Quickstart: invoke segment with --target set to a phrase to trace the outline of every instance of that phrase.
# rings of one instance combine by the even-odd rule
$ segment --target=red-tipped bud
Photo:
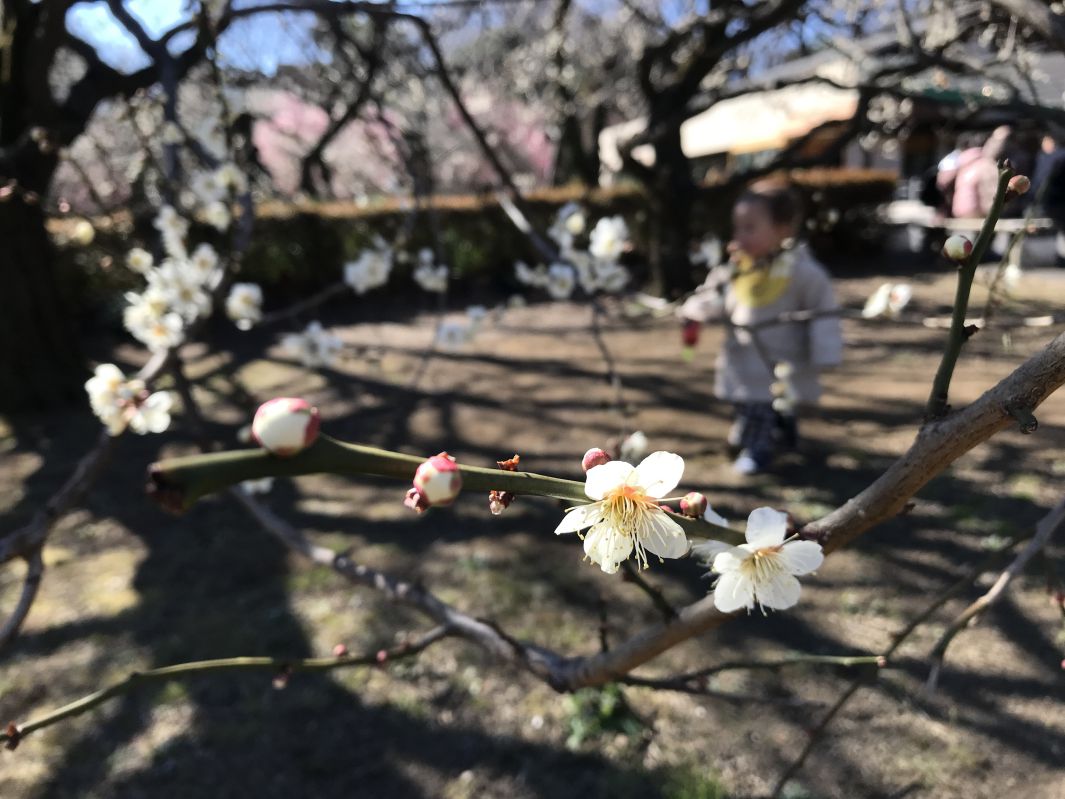
[[[414,487],[430,505],[438,505],[443,506],[451,504],[460,492],[462,484],[462,478],[454,459],[446,453],[441,453],[426,460],[417,469],[413,481]]]
[[[315,442],[318,436],[320,420],[318,409],[301,398],[275,398],[260,406],[255,415],[251,429],[252,436],[257,443],[278,457],[292,457]]]
[[[705,496],[698,492],[690,492],[683,497],[680,501],[680,508],[682,513],[687,516],[694,518],[701,518],[706,511],[708,506],[708,502]]]
[[[376,654],[376,662],[379,664],[383,664],[387,661],[389,656],[387,650],[381,649]]]
[[[1028,192],[1031,187],[1031,181],[1026,175],[1015,175],[1008,182],[1007,190],[1015,196],[1019,196]]]
[[[965,260],[972,253],[973,245],[969,239],[961,235],[952,235],[945,241],[942,252],[949,259],[958,262]]]
[[[582,468],[586,473],[593,467],[607,463],[611,461],[611,456],[601,448],[591,448],[584,455],[582,461]]]
[[[332,650],[335,657],[342,657],[348,655],[348,650],[345,644],[341,643],[337,643]]]
[[[682,342],[685,347],[694,347],[698,342],[701,326],[699,322],[694,320],[687,320],[682,327]]]

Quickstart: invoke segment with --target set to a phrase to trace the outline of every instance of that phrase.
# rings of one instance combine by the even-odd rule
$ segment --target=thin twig
[[[958,281],[952,315],[952,323],[946,346],[938,369],[935,376],[926,408],[926,417],[931,420],[941,418],[947,412],[949,387],[962,346],[968,337],[964,323],[970,294],[977,267],[995,235],[995,228],[1004,204],[1009,181],[1014,173],[1010,167],[1002,165],[999,169],[997,189],[994,200],[970,254],[965,262],[960,264],[958,270]]]
[[[27,557],[27,569],[21,594],[17,604],[11,615],[0,629],[0,649],[17,636],[36,598],[40,585],[44,569],[42,552],[39,547]]]
[[[881,657],[885,664],[890,664],[890,658],[915,630],[948,601],[962,592],[985,571],[1003,556],[1001,551],[989,555],[967,571],[965,575],[939,594],[916,616],[901,630],[893,636],[891,644]],[[866,680],[863,675],[853,680],[834,705],[809,733],[809,739],[797,758],[791,763],[778,781],[771,796],[778,796],[788,781],[802,767],[831,722]]]
[[[184,663],[132,673],[123,680],[86,696],[24,725],[9,724],[6,732],[0,732],[0,741],[9,749],[13,749],[30,734],[91,710],[115,697],[127,694],[147,683],[163,682],[219,672],[246,671],[269,671],[286,676],[298,672],[319,672],[355,666],[377,665],[414,656],[453,633],[447,626],[439,626],[420,636],[388,649],[381,649],[358,655],[348,654],[324,658],[239,657]]]
[[[927,695],[935,691],[942,668],[947,649],[955,636],[992,605],[1001,599],[1011,581],[1020,574],[1031,559],[1046,546],[1051,537],[1065,522],[1065,499],[1062,499],[1052,510],[1037,523],[1035,536],[999,576],[989,590],[972,603],[950,623],[933,648],[929,657],[931,664],[929,674],[924,690]]]
[[[624,581],[629,582],[635,585],[648,596],[652,603],[662,616],[666,624],[677,618],[677,610],[665,597],[661,591],[649,583],[642,575],[638,567],[629,560],[622,561],[623,577]]]

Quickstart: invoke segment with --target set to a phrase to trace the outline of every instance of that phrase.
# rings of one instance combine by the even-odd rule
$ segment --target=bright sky
[[[265,14],[237,21],[224,35],[220,47],[220,56],[224,65],[240,69],[257,69],[272,75],[281,64],[305,63],[310,53],[325,54],[317,48],[310,33],[310,15],[288,15]],[[149,65],[149,59],[140,49],[135,40],[111,14],[104,1],[78,3],[68,12],[67,26],[74,33],[96,47],[102,59],[111,66],[127,72]],[[157,37],[188,18],[185,0],[126,0],[125,6],[142,24],[151,36]],[[191,34],[187,37],[175,37],[171,50],[179,53],[191,42]],[[257,5],[251,0],[235,3],[237,8]]]

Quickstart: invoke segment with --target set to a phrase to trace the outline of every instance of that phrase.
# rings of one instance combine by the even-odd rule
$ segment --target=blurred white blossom
[[[115,364],[100,364],[85,385],[93,412],[105,425],[111,435],[118,435],[128,427],[139,434],[164,432],[169,426],[172,398],[168,392],[149,393],[144,382],[138,378],[128,379]]]
[[[283,348],[301,361],[306,368],[330,367],[334,366],[343,347],[342,343],[339,338],[324,329],[319,321],[315,320],[308,324],[304,331],[284,336],[281,343]]]
[[[346,264],[344,270],[344,280],[358,295],[386,284],[393,265],[393,251],[381,238],[376,238],[373,247],[364,251],[356,260]]]
[[[593,257],[601,261],[615,261],[621,256],[628,241],[629,231],[623,218],[619,216],[601,218],[590,234],[589,251]]]
[[[233,283],[226,301],[226,314],[236,325],[241,330],[248,330],[262,319],[262,308],[263,294],[260,286],[253,283]]]

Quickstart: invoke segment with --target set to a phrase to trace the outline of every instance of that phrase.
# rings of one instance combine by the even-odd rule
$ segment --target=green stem
[[[926,410],[926,417],[931,420],[942,417],[947,411],[949,386],[962,347],[966,339],[965,320],[970,293],[977,267],[995,235],[995,229],[1005,201],[1008,184],[1014,173],[1011,167],[1001,165],[995,198],[968,258],[959,265],[959,275],[952,315],[952,320],[946,348],[934,379]]]
[[[182,513],[199,499],[245,481],[270,477],[287,477],[324,473],[384,476],[409,481],[425,458],[340,441],[322,434],[314,444],[295,456],[284,458],[274,456],[263,448],[199,454],[160,461],[149,467],[149,492],[168,510]],[[590,501],[581,482],[525,472],[459,465],[464,490],[486,493],[491,490],[550,497],[579,504],[586,504]],[[738,541],[742,539],[740,532],[671,512],[670,517],[684,528],[687,533]]]
[[[126,694],[145,683],[168,681],[209,673],[229,671],[266,670],[284,674],[323,671],[346,667],[378,664],[415,655],[451,633],[449,628],[441,626],[410,642],[364,655],[344,655],[326,658],[291,659],[271,657],[237,657],[185,663],[132,673],[123,680],[81,698],[24,725],[19,726],[9,725],[8,730],[0,733],[0,741],[12,750],[27,735],[88,711],[116,696]]]

